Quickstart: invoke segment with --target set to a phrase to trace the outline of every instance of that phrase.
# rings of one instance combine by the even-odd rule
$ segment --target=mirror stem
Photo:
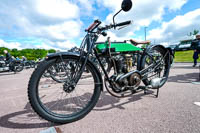
[[[113,24],[115,25],[115,19],[114,21],[115,16],[121,12],[122,10],[122,9],[118,11],[113,17]],[[115,28],[115,27],[114,25],[114,30]]]

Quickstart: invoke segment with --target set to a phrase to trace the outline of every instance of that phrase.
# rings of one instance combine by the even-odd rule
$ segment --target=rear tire
[[[24,68],[23,64],[21,63],[14,63],[14,72],[21,72]]]
[[[151,78],[152,79],[157,77],[162,78],[164,79],[161,82],[160,87],[162,87],[166,82],[167,81],[170,69],[170,54],[169,52],[166,56],[164,55],[166,54],[166,50],[160,47],[156,46],[152,48],[148,53],[150,53],[150,52],[156,55],[157,56],[153,56],[153,58],[157,60],[161,59],[164,56],[166,57],[162,60],[161,65],[157,71],[156,70],[151,73],[150,72],[144,80],[143,78],[143,82],[146,86],[150,85]],[[148,67],[153,62],[151,58],[147,55],[146,55],[142,57],[141,62],[140,70],[142,70]],[[152,75],[156,75],[150,78],[147,77],[150,77]]]

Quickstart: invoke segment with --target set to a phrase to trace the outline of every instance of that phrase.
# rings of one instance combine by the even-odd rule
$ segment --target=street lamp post
[[[144,27],[145,35],[145,42],[146,40],[146,29],[149,27]]]

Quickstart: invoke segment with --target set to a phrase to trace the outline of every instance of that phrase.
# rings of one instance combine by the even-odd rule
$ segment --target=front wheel
[[[84,72],[78,82],[74,87],[70,85],[74,80],[73,76],[75,78],[78,71],[75,70],[79,69],[82,62],[79,62],[79,57],[75,56],[64,56],[62,60],[58,59],[53,59],[47,60],[41,63],[33,73],[31,77],[29,82],[28,93],[29,100],[32,107],[37,114],[41,117],[49,121],[56,123],[60,123],[62,124],[72,122],[80,119],[87,115],[93,108],[96,104],[99,98],[101,91],[101,82],[100,78],[97,73],[97,72],[92,63],[88,62],[87,61],[86,66],[89,72]],[[56,82],[50,75],[49,77],[43,76],[48,69],[54,71],[55,67],[61,64],[65,64],[64,70],[65,74],[65,82]],[[78,69],[74,70],[74,65]]]

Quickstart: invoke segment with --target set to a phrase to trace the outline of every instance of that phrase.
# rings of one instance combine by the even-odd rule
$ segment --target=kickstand
[[[147,91],[147,87],[145,86],[140,86],[140,88],[138,88],[144,90],[144,94],[146,95],[148,90]]]
[[[144,90],[144,94],[146,95],[148,90],[145,86],[144,88],[140,88]],[[157,90],[156,95],[153,96],[156,96],[157,99],[159,94],[159,89],[159,88],[155,90]]]
[[[159,87],[157,90],[156,96],[155,94],[156,98],[158,98],[159,92]]]
[[[144,89],[144,93],[146,96],[147,92],[147,89]]]

